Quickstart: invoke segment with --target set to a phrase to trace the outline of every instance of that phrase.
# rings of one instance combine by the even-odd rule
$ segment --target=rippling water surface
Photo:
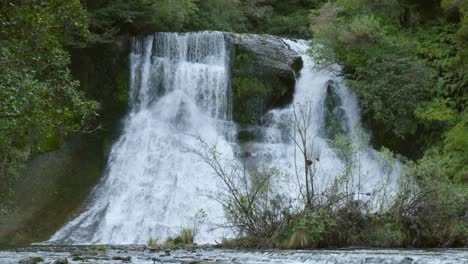
[[[141,246],[130,246],[120,247],[109,246],[105,247],[53,246],[33,247],[8,249],[0,252],[0,263],[14,263],[34,257],[43,257],[43,263],[53,263],[57,260],[66,258],[69,263],[194,263],[237,263],[258,264],[262,263],[289,264],[301,263],[334,264],[433,264],[461,264],[468,263],[468,250],[462,250],[348,250],[277,251],[254,251],[207,249],[184,249],[151,251]]]

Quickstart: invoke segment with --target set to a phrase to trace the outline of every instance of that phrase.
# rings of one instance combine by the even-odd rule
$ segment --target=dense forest
[[[104,47],[114,42],[121,36],[137,36],[163,31],[188,31],[213,30],[269,34],[310,40],[314,44],[309,52],[320,68],[336,64],[341,66],[336,73],[345,77],[347,84],[358,97],[366,126],[372,133],[372,142],[375,147],[388,149],[403,160],[405,164],[401,190],[392,208],[384,213],[364,215],[357,213],[349,206],[340,210],[307,212],[290,222],[289,230],[272,245],[281,246],[284,240],[290,241],[290,247],[341,245],[400,246],[466,246],[468,242],[467,234],[468,160],[468,113],[466,107],[468,96],[468,1],[461,0],[171,0],[8,0],[0,2],[0,209],[7,211],[15,194],[11,186],[21,174],[26,162],[37,155],[56,150],[73,135],[84,133],[95,133],[102,129],[102,112],[105,105],[98,93],[82,88],[71,74],[71,53]],[[242,242],[246,245],[258,244],[261,239],[249,238]]]

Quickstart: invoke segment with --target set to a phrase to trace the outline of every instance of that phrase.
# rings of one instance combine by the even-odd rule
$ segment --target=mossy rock
[[[232,70],[233,108],[233,119],[241,125],[250,125],[258,123],[263,115],[272,109],[284,106],[292,102],[295,85],[295,79],[302,67],[302,60],[299,54],[292,50],[285,44],[283,40],[277,37],[268,35],[242,34],[233,34],[233,41],[234,42]]]

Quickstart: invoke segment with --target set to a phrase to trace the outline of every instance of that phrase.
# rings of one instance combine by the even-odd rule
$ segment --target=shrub
[[[192,230],[187,228],[182,228],[180,232],[178,237],[180,240],[181,244],[187,245],[195,243],[194,242],[194,234]]]
[[[102,252],[106,252],[108,248],[107,247],[106,245],[102,244],[101,245],[97,245],[95,248],[95,250]]]
[[[147,246],[150,248],[156,248],[158,245],[159,241],[160,240],[156,237],[151,236],[147,241]]]
[[[453,183],[446,175],[444,167],[440,166],[440,161],[437,160],[437,156],[426,156],[415,164],[411,164],[405,173],[405,177],[401,180],[400,192],[394,210],[395,214],[400,220],[403,226],[405,234],[405,243],[420,247],[432,247],[465,246],[468,242],[466,236],[467,225],[466,216],[466,203],[468,196],[468,192],[466,185]]]
[[[195,235],[193,230],[188,228],[182,228],[179,232],[179,234],[175,237],[168,237],[165,242],[163,246],[169,247],[179,245],[189,245],[193,244],[195,239]]]
[[[327,212],[323,211],[315,212],[311,212],[310,210],[306,210],[304,215],[300,215],[296,220],[291,221],[290,225],[291,235],[287,247],[292,248],[304,248],[317,246],[324,238],[324,233],[330,228],[336,225],[336,223]]]

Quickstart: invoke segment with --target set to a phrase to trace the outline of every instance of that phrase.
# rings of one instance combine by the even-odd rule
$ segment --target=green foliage
[[[434,101],[428,102],[424,102],[419,105],[415,112],[416,117],[422,120],[426,121],[447,122],[451,122],[455,120],[457,116],[455,111],[447,106],[449,100],[439,100],[435,99]]]
[[[151,236],[147,241],[147,245],[148,247],[153,249],[156,248],[157,248],[159,241],[160,240],[156,237]]]
[[[311,33],[309,28],[308,21],[309,10],[316,7],[320,3],[325,1],[317,0],[242,0],[242,9],[247,21],[247,29],[249,32],[266,33],[301,38],[305,38],[310,37]]]
[[[423,90],[428,84],[429,75],[427,70],[416,62],[405,58],[401,58],[388,54],[387,56],[378,58],[369,62],[369,66],[355,69],[357,78],[349,81],[349,83],[357,95],[363,109],[363,114],[370,118],[370,122],[374,128],[379,127],[397,137],[403,138],[414,133],[416,129],[416,122],[413,114],[417,107],[418,102],[422,101],[423,97]]]
[[[186,228],[182,228],[179,232],[179,234],[175,237],[168,237],[165,242],[163,246],[168,246],[187,245],[191,245],[194,243],[195,235],[192,229]]]
[[[72,1],[56,0],[35,0],[31,1],[8,1],[0,3],[0,23],[2,27],[0,34],[0,55],[2,62],[0,66],[0,140],[3,144],[0,150],[0,180],[6,184],[0,187],[0,194],[9,193],[8,187],[15,175],[18,175],[25,160],[32,154],[50,150],[57,146],[55,140],[62,139],[72,132],[78,131],[86,125],[86,121],[93,117],[97,106],[96,102],[86,100],[84,96],[78,89],[78,83],[72,80],[68,67],[69,61],[69,54],[64,50],[63,45],[82,46],[86,41],[88,35],[86,14],[77,0]]]
[[[93,33],[92,42],[107,42],[112,41],[116,35],[129,33],[133,35],[140,34],[147,34],[159,31],[181,31],[198,9],[193,0],[132,0],[128,1],[124,0],[113,0],[111,1],[98,1],[100,4],[94,6],[89,10],[90,24],[90,28]]]
[[[99,251],[100,252],[107,252],[108,249],[106,245],[105,244],[101,244],[96,246],[95,245],[95,250]]]
[[[455,16],[455,20],[459,21],[460,26],[454,36],[454,40],[456,45],[457,51],[457,65],[466,73],[468,69],[468,52],[466,48],[468,45],[468,5],[467,1],[459,0],[442,0],[441,4],[443,9],[447,12],[449,16]]]
[[[179,234],[179,235],[181,243],[187,245],[193,244],[194,240],[194,234],[192,230],[187,228],[182,228]]]
[[[403,243],[404,237],[398,222],[391,218],[386,215],[380,217],[378,216],[370,217],[369,230],[364,231],[361,235],[362,235],[362,244],[375,247],[400,247]]]
[[[361,212],[341,218],[339,209],[332,217],[338,221],[334,231],[324,235],[333,239],[333,232],[337,232],[347,238],[344,244],[360,244],[380,246],[397,246],[403,244],[422,246],[439,246],[462,245],[467,241],[462,237],[467,227],[463,220],[466,195],[468,152],[467,138],[468,130],[466,109],[468,77],[466,65],[467,21],[468,6],[466,1],[450,0],[428,2],[415,0],[398,1],[394,0],[377,1],[371,0],[339,0],[327,2],[312,12],[311,19],[315,45],[310,53],[322,67],[337,63],[342,66],[341,73],[347,77],[347,82],[357,95],[365,118],[378,143],[397,149],[408,141],[414,148],[421,147],[425,155],[415,164],[410,162],[408,171],[394,208],[399,213],[383,218],[368,217]],[[352,146],[350,139],[336,134],[329,143],[343,160],[351,156]],[[347,226],[359,225],[370,225],[363,229],[345,231]],[[297,239],[303,245],[305,235],[298,232]],[[421,145],[414,141],[404,140],[419,137]]]
[[[437,23],[431,27],[418,30],[414,35],[418,42],[417,50],[417,55],[431,71],[431,75],[432,85],[427,87],[425,92],[431,96],[427,97],[437,97],[446,100],[448,107],[462,112],[468,99],[468,92],[466,88],[468,85],[467,68],[460,62],[459,49],[456,39],[457,24]]]
[[[270,34],[286,36],[293,37],[307,38],[311,36],[309,25],[307,21],[307,18],[309,14],[309,10],[305,9],[298,9],[298,10],[286,15],[274,15],[269,19],[266,31]]]
[[[401,180],[399,195],[394,208],[396,215],[404,227],[407,243],[416,246],[432,247],[439,246],[461,246],[466,245],[466,235],[467,225],[465,217],[468,194],[466,186],[452,182],[448,177],[447,167],[440,165],[444,162],[439,160],[439,156],[431,150],[425,157],[416,163],[411,164],[405,172],[405,176]]]
[[[448,176],[453,178],[457,182],[464,183],[468,183],[468,117],[468,113],[465,112],[461,117],[459,122],[445,134],[445,137],[443,143],[443,153],[442,160],[444,167],[447,171]]]
[[[385,133],[398,138],[403,138],[415,132],[415,120],[413,115],[418,103],[422,99],[424,88],[428,86],[429,71],[409,55],[407,49],[409,44],[404,35],[393,35],[394,25],[367,10],[368,6],[360,1],[351,2],[347,1],[338,1],[335,5],[327,4],[312,14],[312,24],[317,42],[323,44],[312,55],[321,63],[327,65],[336,62],[341,64],[351,86],[358,96],[364,114],[370,122],[372,128],[381,129]]]
[[[440,2],[428,4],[414,0],[397,1],[393,0],[380,1],[366,0],[351,1],[347,0],[325,3],[321,8],[313,11],[311,17],[312,27],[315,45],[311,54],[323,67],[336,63],[342,65],[342,72],[347,78],[348,83],[357,95],[366,121],[374,133],[375,142],[401,152],[409,140],[419,137],[419,142],[412,142],[415,146],[412,153],[406,153],[414,156],[416,148],[422,149],[440,141],[444,131],[451,126],[457,113],[464,111],[468,96],[468,77],[465,60],[461,59],[465,50],[463,33],[466,5],[459,1],[443,1],[442,6],[447,12],[455,12],[459,22],[449,22],[444,19]],[[434,15],[442,18],[437,20],[433,19]]]
[[[335,220],[325,211],[313,212],[306,210],[303,216],[294,221],[290,223],[291,236],[290,236],[288,244],[288,248],[305,248],[310,247],[317,246],[319,242],[323,240],[325,231],[336,225]]]
[[[228,31],[266,33],[306,38],[311,36],[307,18],[309,14],[308,10],[316,6],[319,1],[313,0],[178,0],[113,0],[107,1],[101,0],[85,1],[89,11],[90,23],[90,28],[92,32],[92,42],[111,42],[118,34],[129,34],[134,35],[147,34],[159,31],[185,31],[208,30],[219,30]]]
[[[246,18],[242,9],[241,2],[237,0],[204,0],[197,2],[197,10],[193,15],[186,29],[191,30],[197,30],[204,29],[242,32],[246,31]]]

